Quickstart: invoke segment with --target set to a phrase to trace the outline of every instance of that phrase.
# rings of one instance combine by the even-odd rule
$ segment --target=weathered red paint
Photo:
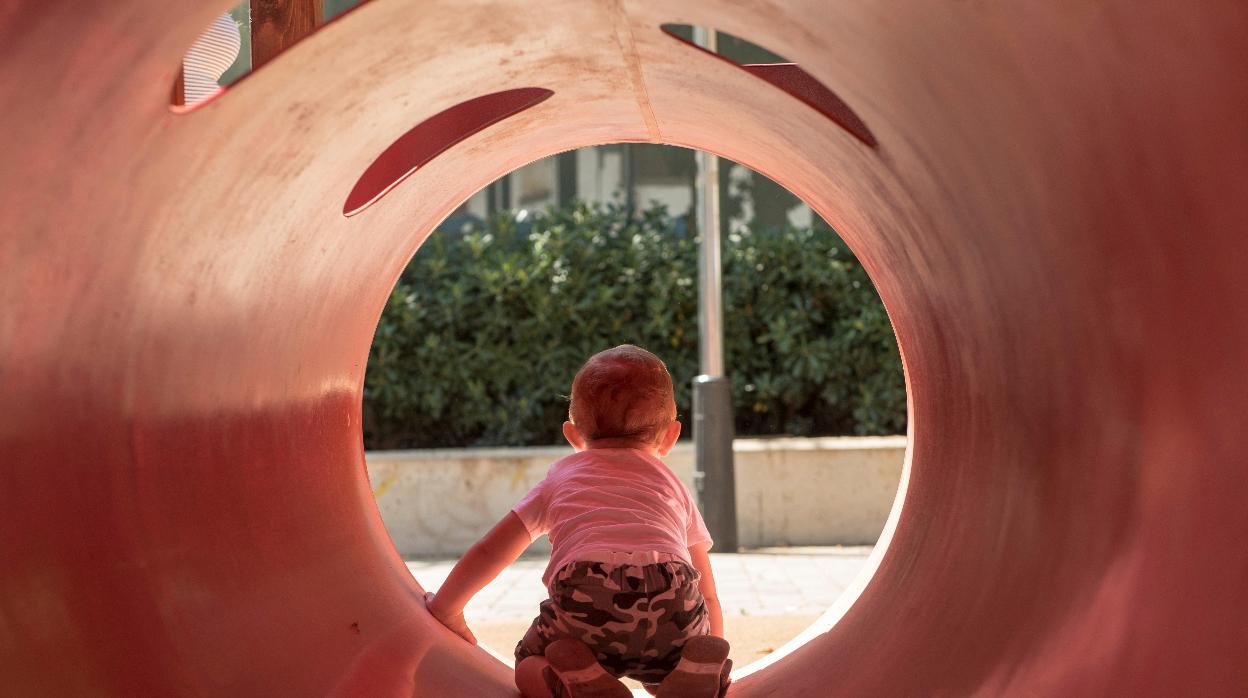
[[[781,660],[739,681],[732,695],[1229,695],[1248,685],[1248,573],[1244,414],[1248,409],[1248,284],[1245,275],[1248,7],[1239,2],[947,3],[731,2],[727,0],[379,0],[334,21],[193,113],[172,114],[167,94],[183,50],[229,0],[25,1],[0,10],[0,154],[0,675],[10,695],[509,695],[510,670],[439,628],[384,533],[365,478],[359,427],[360,388],[372,331],[395,278],[437,220],[490,180],[534,158],[593,143],[647,140],[707,149],[749,164],[805,198],[843,234],[871,271],[898,331],[910,387],[912,436],[909,485],[872,581],[836,623]],[[552,98],[468,137],[429,162],[375,206],[346,219],[341,206],[360,172],[415,123],[471,98],[531,84],[553,90]],[[788,93],[669,39],[658,28],[668,21],[713,26],[783,53],[854,108],[880,144],[870,148]]]

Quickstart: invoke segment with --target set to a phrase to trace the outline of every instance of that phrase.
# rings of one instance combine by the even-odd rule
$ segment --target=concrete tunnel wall
[[[525,162],[571,148],[614,141],[660,142],[710,150],[766,173],[805,199],[847,239],[875,278],[901,343],[912,403],[908,485],[858,598],[834,607],[800,647],[737,682],[731,695],[1228,695],[1248,685],[1248,616],[1243,414],[1248,404],[1248,308],[1242,234],[1248,227],[1246,6],[1238,2],[902,3],[586,0],[376,0],[332,23],[199,110],[175,115],[167,104],[181,53],[228,1],[25,2],[0,10],[3,147],[0,187],[0,677],[13,695],[509,695],[510,670],[436,626],[383,529],[365,479],[359,427],[360,392],[372,330],[394,279],[434,225],[476,189]],[[450,147],[372,207],[349,219],[340,213],[348,192],[376,155],[421,120],[478,95],[530,85],[554,91],[548,100]],[[791,95],[660,33],[666,22],[714,26],[791,58],[845,100],[879,140],[872,149]]]

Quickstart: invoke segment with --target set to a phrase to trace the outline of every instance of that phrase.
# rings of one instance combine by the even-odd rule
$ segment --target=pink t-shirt
[[[528,530],[531,540],[547,532],[552,544],[551,560],[542,579],[548,585],[554,573],[583,554],[593,552],[654,552],[671,554],[690,564],[688,548],[702,543],[711,544],[711,538],[702,517],[686,487],[661,460],[641,450],[621,448],[617,449],[589,449],[563,458],[551,465],[545,478],[512,508]]]

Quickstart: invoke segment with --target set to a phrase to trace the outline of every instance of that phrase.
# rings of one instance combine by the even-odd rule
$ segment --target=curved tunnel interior
[[[1248,559],[1238,538],[1248,525],[1242,465],[1248,323],[1241,231],[1248,229],[1245,113],[1248,9],[1229,3],[1187,8],[1156,0],[1065,6],[908,2],[903,10],[845,3],[616,0],[493,1],[374,0],[332,22],[215,99],[182,114],[169,110],[168,88],[184,49],[226,2],[132,0],[122,3],[18,2],[0,15],[4,140],[0,298],[0,669],[16,695],[219,693],[511,695],[510,670],[437,626],[383,529],[364,474],[359,399],[371,334],[394,279],[434,225],[477,189],[525,162],[580,146],[619,141],[666,143],[711,151],[762,172],[805,200],[848,241],[873,277],[899,337],[910,394],[909,482],[865,582],[788,653],[735,683],[730,695],[1054,694],[1220,695],[1247,684],[1248,607],[1242,599]],[[550,91],[539,103],[467,134],[423,163],[371,205],[343,216],[350,190],[376,158],[416,125],[471,99],[524,87]],[[781,85],[676,41],[661,30],[670,23],[711,26],[781,52],[861,119],[872,145]]]

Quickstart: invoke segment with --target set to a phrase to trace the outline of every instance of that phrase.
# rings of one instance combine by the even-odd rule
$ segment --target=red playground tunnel
[[[0,9],[0,221],[0,693],[17,696],[300,695],[514,696],[510,669],[435,623],[380,522],[365,475],[360,427],[361,386],[373,329],[395,279],[433,227],[471,193],[521,164],[575,147],[621,141],[665,143],[712,151],[755,168],[801,196],[841,233],[870,270],[900,338],[910,393],[909,478],[857,599],[834,608],[805,644],[734,684],[731,696],[1244,695],[1248,682],[1248,46],[1248,5],[1240,1],[1111,0],[881,3],[817,0],[374,0],[331,22],[198,109],[171,109],[169,93],[183,52],[230,0],[7,0]],[[784,54],[798,69],[743,69],[664,33],[668,22],[713,27]]]

